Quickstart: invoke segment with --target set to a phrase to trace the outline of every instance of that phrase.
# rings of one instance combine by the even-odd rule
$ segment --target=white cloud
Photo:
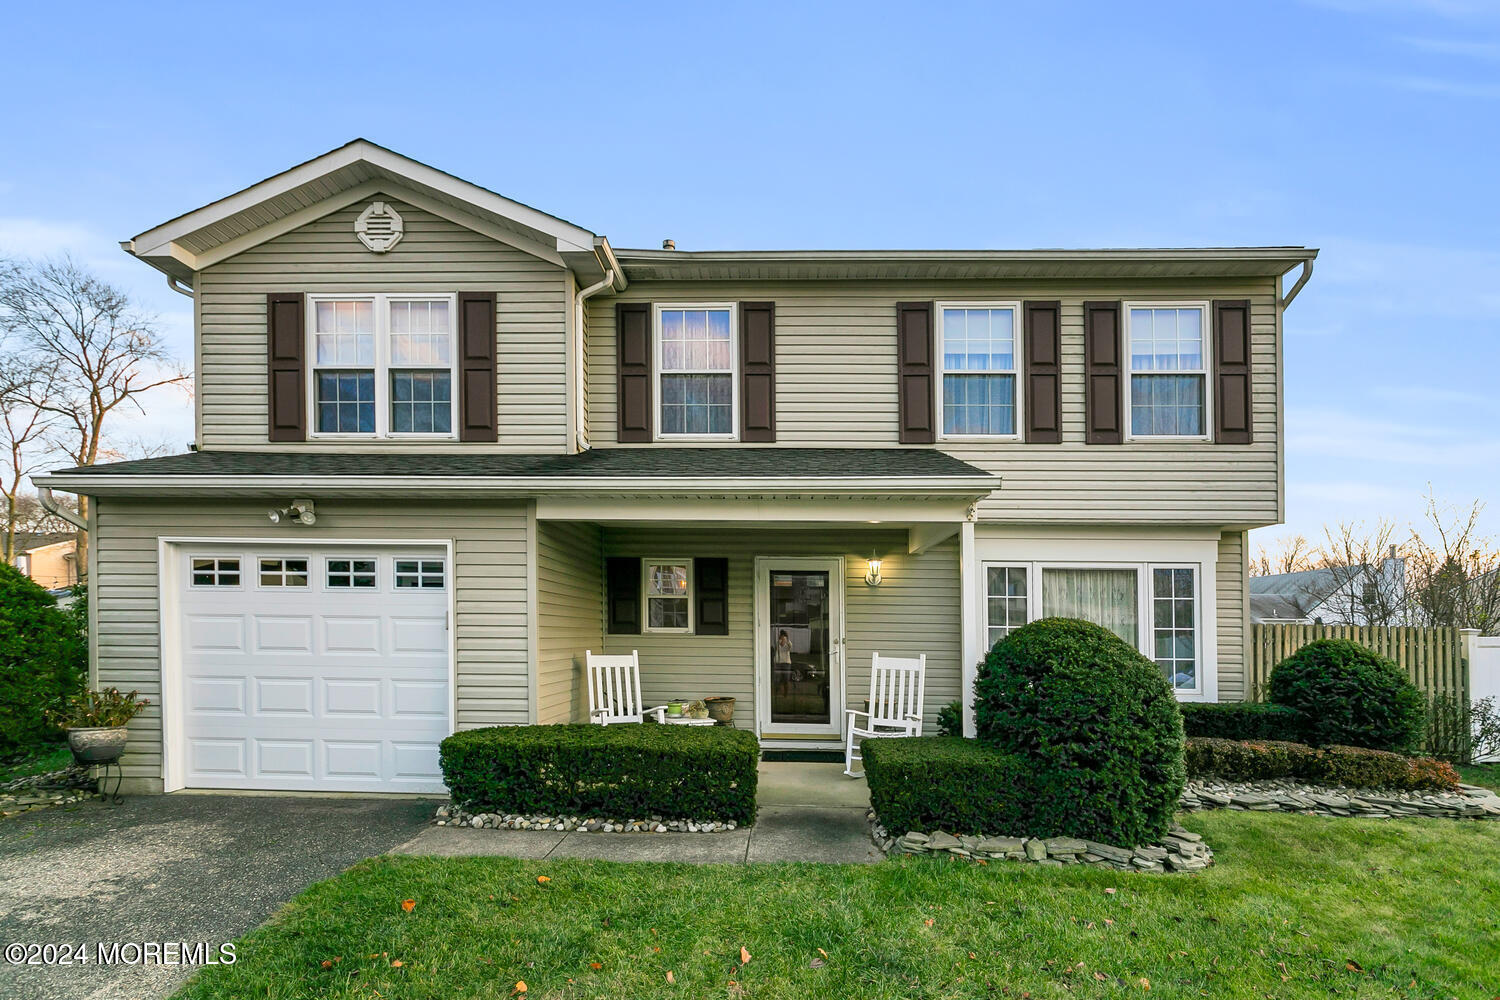
[[[1467,468],[1500,466],[1500,440],[1488,434],[1472,435],[1442,424],[1404,421],[1396,417],[1386,418],[1328,408],[1308,408],[1289,405],[1287,409],[1287,451],[1291,455],[1340,460],[1371,462],[1388,479],[1390,465]],[[1389,408],[1371,408],[1379,412],[1389,412]]]

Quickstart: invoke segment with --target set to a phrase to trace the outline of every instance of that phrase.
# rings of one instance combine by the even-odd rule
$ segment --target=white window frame
[[[279,592],[314,590],[316,562],[314,558],[305,554],[290,554],[274,552],[254,553],[254,586],[256,590]],[[281,562],[281,569],[275,573],[283,581],[279,584],[266,584],[262,582],[262,560],[275,560]],[[300,586],[287,583],[287,578],[296,572],[289,569],[286,564],[293,560],[301,560],[305,565],[305,569],[300,575],[306,576],[306,582]]]
[[[306,296],[304,331],[306,366],[306,407],[309,439],[343,440],[458,441],[459,413],[459,320],[456,293],[410,292],[382,293],[311,293]],[[391,431],[391,406],[392,402],[390,344],[390,304],[403,301],[438,301],[447,301],[451,325],[450,336],[450,433]],[[375,383],[375,432],[318,432],[317,375],[318,370],[363,370],[361,365],[318,365],[316,358],[316,304],[329,301],[371,302],[374,321],[375,354],[373,367]],[[401,365],[401,369],[443,371],[443,367],[434,365]]]
[[[445,591],[450,588],[451,570],[451,561],[440,557],[399,555],[390,559],[391,583],[390,592],[396,594],[413,593],[428,593],[436,591]],[[441,587],[427,587],[422,584],[434,574],[424,569],[423,563],[439,562],[438,576],[441,580]],[[399,568],[399,564],[405,562],[417,562],[417,568],[414,573],[403,573]],[[401,586],[398,579],[403,576],[411,577],[416,580],[416,586]]]
[[[217,591],[232,590],[242,590],[245,585],[245,576],[244,557],[236,554],[226,555],[218,555],[203,553],[188,553],[187,572],[188,584],[191,589]],[[213,560],[214,567],[211,571],[216,582],[209,584],[199,584],[193,579],[198,571],[192,566],[195,560]],[[227,560],[234,560],[238,567],[235,571],[239,578],[239,582],[234,584],[222,584],[216,581],[225,570],[220,569],[219,563]]]
[[[640,586],[641,604],[640,611],[642,632],[649,634],[666,634],[689,635],[694,634],[696,622],[694,613],[695,597],[694,562],[692,558],[676,557],[653,557],[641,559],[641,582]],[[678,599],[662,595],[651,595],[650,590],[650,569],[652,565],[685,566],[686,591],[682,597],[687,601],[687,628],[674,628],[650,627],[649,602],[654,596],[658,599]]]
[[[1023,382],[1024,360],[1024,320],[1021,301],[940,301],[934,303],[936,361],[938,377],[934,403],[935,408],[934,423],[939,440],[970,441],[1021,441],[1024,436],[1024,391]],[[944,431],[944,410],[945,380],[947,375],[1008,374],[1000,371],[947,370],[945,363],[946,356],[943,346],[943,309],[1009,309],[1013,315],[1014,351],[1014,369],[1011,373],[1015,381],[1015,431],[1011,434],[974,434],[948,433]]]
[[[1168,300],[1122,302],[1123,348],[1123,441],[1128,442],[1198,442],[1211,441],[1213,437],[1214,406],[1212,378],[1213,364],[1212,352],[1214,331],[1211,303],[1205,300],[1174,301]],[[1158,371],[1136,373],[1133,369],[1131,309],[1198,309],[1202,315],[1202,370],[1164,372]],[[1203,433],[1199,435],[1171,435],[1133,434],[1132,393],[1134,374],[1148,375],[1195,374],[1203,377]]]
[[[652,315],[652,417],[653,441],[738,441],[740,433],[740,336],[737,302],[664,302],[653,304]],[[727,373],[718,371],[686,371],[678,370],[668,373],[663,370],[663,346],[661,317],[663,312],[682,310],[728,310],[730,331],[730,367],[729,372],[731,391],[731,432],[727,434],[709,434],[665,433],[662,429],[662,377],[666,374],[703,374],[722,375]]]
[[[1030,563],[1012,561],[1008,562],[985,562],[981,568],[982,596],[984,614],[980,623],[983,634],[984,652],[986,656],[993,647],[988,637],[993,629],[1001,626],[992,626],[989,621],[989,602],[992,596],[989,591],[989,570],[994,569],[1008,570],[1020,568],[1026,575],[1026,593],[1023,599],[1026,603],[1025,618],[1024,624],[1036,618],[1032,612],[1032,577]]]
[[[1137,649],[1155,664],[1154,644],[1155,635],[1151,571],[1155,569],[1189,569],[1193,571],[1194,591],[1194,672],[1196,684],[1193,688],[1173,688],[1174,694],[1186,700],[1202,700],[1205,696],[1205,642],[1209,641],[1204,631],[1204,590],[1205,566],[1201,563],[1182,561],[1052,560],[1030,561],[995,559],[980,563],[981,578],[980,595],[985,616],[980,622],[985,642],[988,637],[988,569],[1005,567],[1027,569],[1027,622],[1034,621],[1049,614],[1042,604],[1042,573],[1047,569],[1132,570],[1136,573],[1137,608]]]
[[[344,594],[366,594],[379,593],[381,589],[381,560],[371,556],[339,554],[322,556],[321,565],[322,570],[320,586],[323,591]],[[334,573],[330,564],[336,561],[350,563],[350,571],[346,573],[341,572],[337,575],[349,577],[350,582],[348,586],[334,585],[328,581]],[[355,571],[352,565],[356,562],[370,562],[374,567],[371,574],[364,574]],[[375,583],[369,587],[362,587],[354,584],[354,578],[361,575],[372,575]]]

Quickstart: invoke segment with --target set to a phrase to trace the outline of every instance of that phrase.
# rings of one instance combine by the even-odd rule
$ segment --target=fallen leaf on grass
[[[808,967],[811,969],[818,969],[823,967],[827,964],[823,959],[814,957],[810,962]]]
[[[333,966],[333,962],[330,960],[323,960],[320,964],[321,968],[325,969],[329,969]]]
[[[544,875],[536,876],[536,880],[538,884],[545,884],[551,881],[550,877]]]
[[[931,928],[934,924],[934,918],[926,918],[924,921],[924,925]]]
[[[1352,959],[1346,961],[1346,970],[1353,972],[1362,972],[1364,971],[1361,965]]]
[[[665,975],[666,981],[670,984],[675,984],[675,978],[673,972],[670,970],[668,970]]]
[[[751,960],[751,955],[746,948],[742,946],[740,950],[741,965],[748,964]]]
[[[828,954],[825,950],[821,948],[817,948],[817,950],[822,957],[826,960],[829,958]]]
[[[400,904],[403,911],[408,912],[408,913],[413,911],[416,904],[414,899],[405,899]]]
[[[513,994],[522,994],[527,992],[527,984],[523,981],[516,981],[513,991]]]
[[[1108,887],[1103,890],[1105,894],[1110,895],[1115,894],[1117,890],[1112,887]]]
[[[602,963],[596,962],[590,962],[589,967],[593,970],[598,970],[602,969]]]
[[[404,966],[403,961],[399,960],[395,960],[391,962],[391,967],[399,968]]]
[[[1151,987],[1149,979],[1143,977],[1138,981],[1143,990],[1150,991]]]
[[[1093,974],[1094,979],[1102,982],[1107,981],[1108,977],[1101,972],[1095,971]]]

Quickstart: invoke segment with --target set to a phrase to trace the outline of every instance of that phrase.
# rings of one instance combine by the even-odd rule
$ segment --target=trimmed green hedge
[[[84,607],[62,610],[51,595],[12,566],[0,562],[0,752],[62,736],[60,730],[49,722],[45,713],[61,709],[65,699],[81,691],[86,684],[88,643],[81,625],[86,626],[86,597],[76,598]]]
[[[1286,706],[1263,703],[1229,702],[1208,703],[1187,702],[1179,705],[1187,737],[1201,737],[1237,740],[1275,740],[1296,742],[1301,738],[1302,724],[1300,714]]]
[[[759,748],[752,732],[724,727],[677,727],[650,723],[629,725],[551,725],[483,728],[456,733],[441,742],[439,763],[454,801],[474,812],[563,814],[624,819],[664,818],[754,822]]]
[[[1379,750],[1341,746],[1318,748],[1287,741],[1238,741],[1208,738],[1187,739],[1186,762],[1190,777],[1212,777],[1230,781],[1289,779],[1358,788],[1447,791],[1456,790],[1460,777],[1450,764],[1428,758],[1415,758]]]
[[[1302,721],[1300,742],[1318,746],[1352,746],[1399,752],[1414,751],[1419,747],[1426,722],[1426,700],[1394,662],[1350,640],[1324,639],[1308,643],[1274,667],[1269,680],[1270,701],[1297,711]]]
[[[1176,699],[1160,667],[1109,630],[1080,620],[1047,617],[1016,629],[995,645],[977,671],[974,709],[978,738],[995,749],[1027,761],[1034,785],[1031,820],[1024,829],[1006,832],[1036,836],[1068,835],[1124,846],[1155,843],[1167,832],[1184,786],[1183,723]]]
[[[897,836],[910,830],[1017,835],[1047,834],[1034,829],[1030,773],[1026,761],[975,741],[955,737],[931,737],[865,740],[862,751],[871,804],[884,827]]]

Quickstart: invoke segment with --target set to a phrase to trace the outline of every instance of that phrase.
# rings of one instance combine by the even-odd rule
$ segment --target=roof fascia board
[[[360,139],[136,236],[136,244],[151,247],[163,245],[356,162],[364,161],[385,171],[502,215],[557,240],[559,249],[565,245],[582,250],[590,250],[594,234],[527,206],[394,152]]]
[[[1000,487],[1000,477],[816,477],[796,478],[621,477],[337,476],[135,475],[73,475],[54,473],[34,477],[39,486],[91,494],[132,490],[208,489],[229,492],[383,489],[422,491],[469,490],[522,495],[604,495],[626,493],[670,498],[686,494],[769,493],[782,494],[956,496],[981,498]]]

